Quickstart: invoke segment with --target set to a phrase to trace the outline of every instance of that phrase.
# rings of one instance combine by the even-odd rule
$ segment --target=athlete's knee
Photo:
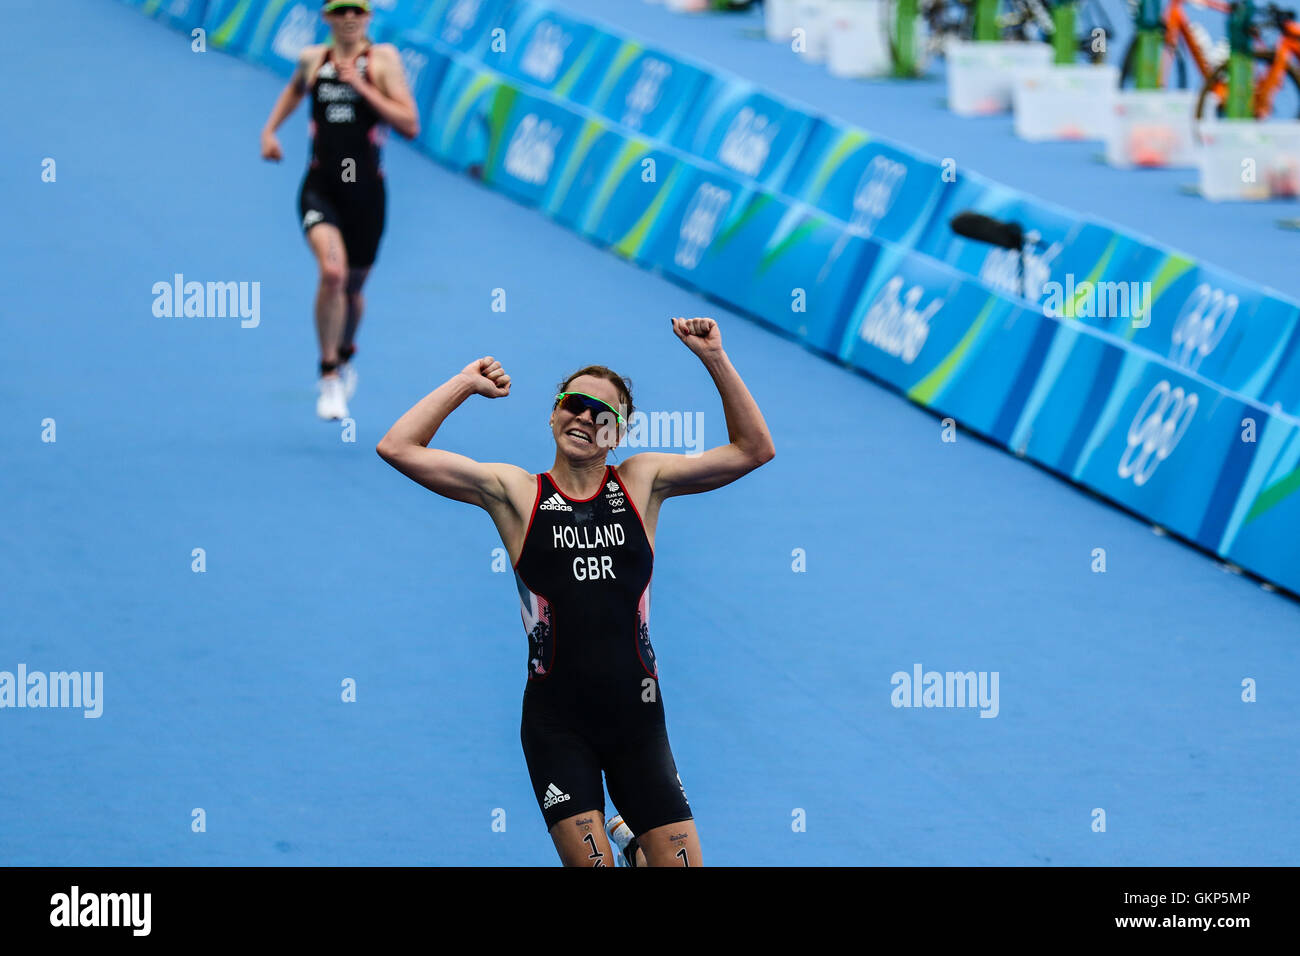
[[[347,269],[340,263],[326,261],[320,265],[320,283],[322,290],[333,294],[345,292],[347,284]]]
[[[698,835],[692,821],[685,821],[654,828],[638,836],[638,843],[650,867],[696,867],[704,865]]]
[[[551,828],[551,833],[564,865],[574,867],[611,867],[615,865],[610,847],[604,831],[604,816],[600,811],[587,811],[559,821]]]
[[[368,275],[369,268],[354,268],[349,271],[346,287],[346,291],[350,298],[355,299],[358,303],[362,301],[361,291]]]
[[[363,295],[359,292],[354,292],[350,290],[346,294],[347,304],[347,308],[350,320],[358,319],[364,313],[365,301]]]

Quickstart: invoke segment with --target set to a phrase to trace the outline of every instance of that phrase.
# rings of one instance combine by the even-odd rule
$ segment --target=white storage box
[[[987,115],[1006,111],[1011,108],[1015,77],[1022,70],[1029,68],[1045,68],[1053,59],[1053,50],[1049,44],[1037,42],[977,42],[950,40],[945,48],[949,108],[956,114],[966,116]]]
[[[793,42],[793,30],[798,25],[800,0],[764,0],[764,26],[767,40],[788,45]]]
[[[1300,195],[1300,120],[1224,120],[1206,118],[1199,125],[1200,144],[1197,148],[1201,195],[1211,200],[1257,200]]]
[[[1031,141],[1060,140],[1104,140],[1112,124],[1114,100],[1119,87],[1119,70],[1110,64],[1050,64],[1045,67],[1023,69],[1016,74],[1013,90],[1014,121],[1015,131],[1020,138]]]
[[[833,76],[848,77],[883,76],[893,72],[889,38],[887,34],[886,0],[830,0],[827,13],[829,21],[828,70]]]
[[[804,47],[799,54],[809,62],[822,63],[826,61],[828,56],[830,25],[829,9],[831,0],[799,0],[795,13],[795,21],[791,32],[800,29],[804,30]]]
[[[1120,90],[1114,101],[1111,125],[1106,138],[1106,162],[1115,167],[1190,167],[1196,165],[1196,145],[1194,113],[1198,92],[1189,90]]]

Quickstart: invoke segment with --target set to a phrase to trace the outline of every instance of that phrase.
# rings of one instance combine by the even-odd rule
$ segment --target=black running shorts
[[[637,727],[601,726],[579,726],[577,722],[531,700],[526,692],[521,727],[521,740],[534,790],[548,830],[559,821],[579,813],[605,810],[602,769],[611,801],[634,834],[693,818],[670,748],[663,719],[638,722]],[[662,714],[662,706],[647,708],[648,713]]]
[[[301,225],[305,235],[317,224],[327,223],[339,229],[343,239],[349,268],[368,268],[374,264],[384,228],[386,211],[386,192],[382,177],[351,183],[327,183],[310,171],[302,183],[299,198],[299,212]]]

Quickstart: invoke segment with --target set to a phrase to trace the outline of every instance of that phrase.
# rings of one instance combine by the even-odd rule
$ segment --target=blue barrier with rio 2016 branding
[[[659,50],[535,0],[374,0],[372,37],[397,44],[422,122],[418,147],[452,168],[464,170],[610,250],[757,318],[831,359],[871,375],[912,399],[1296,593],[1300,585],[1300,304],[1138,236],[873,136],[711,67]],[[304,44],[328,39],[317,3],[301,0],[125,0],[182,30],[202,26],[212,46],[288,74]],[[1023,246],[1003,249],[955,234],[950,220],[966,210],[1021,224]]]

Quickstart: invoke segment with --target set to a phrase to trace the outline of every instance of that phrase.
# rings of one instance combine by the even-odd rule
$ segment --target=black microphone
[[[955,233],[964,237],[1008,249],[1021,250],[1023,245],[1023,228],[1019,223],[1001,221],[976,212],[964,211],[954,216],[950,222],[950,227]]]

